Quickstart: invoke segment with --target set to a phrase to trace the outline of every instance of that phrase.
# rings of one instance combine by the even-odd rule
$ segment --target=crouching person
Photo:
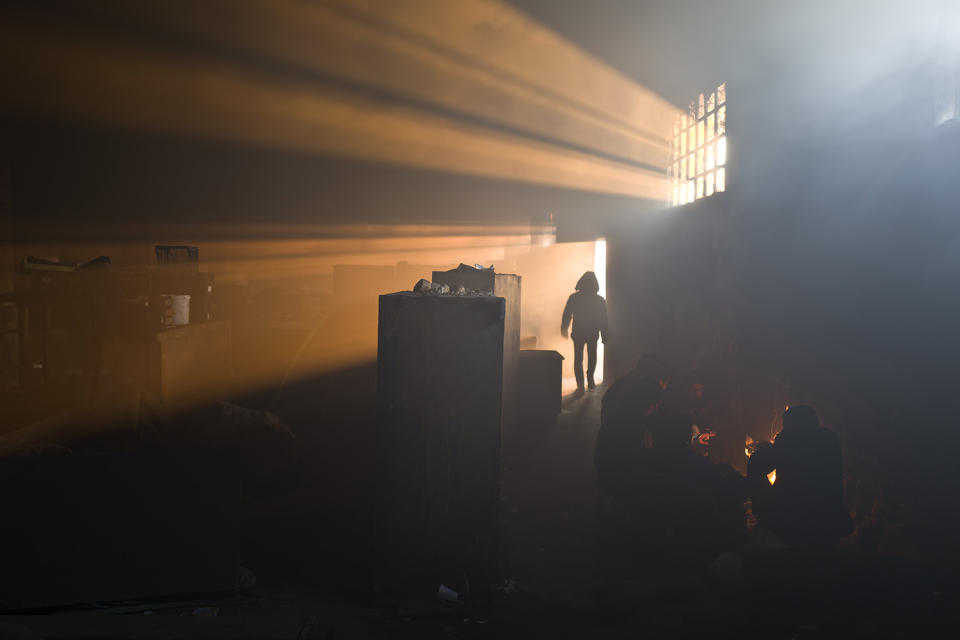
[[[842,458],[838,439],[833,432],[821,426],[817,414],[811,406],[802,405],[789,408],[783,415],[783,429],[772,444],[761,448],[749,459],[748,480],[757,525],[770,531],[783,543],[799,546],[831,546],[852,531],[852,522],[843,504]],[[768,477],[776,478],[772,484]]]

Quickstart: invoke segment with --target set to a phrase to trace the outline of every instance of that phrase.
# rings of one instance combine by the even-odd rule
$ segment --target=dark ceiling
[[[860,71],[866,79],[876,74],[876,68],[898,62],[905,55],[925,55],[923,48],[960,38],[957,26],[959,4],[954,0],[916,0],[910,3],[883,0],[637,0],[507,0],[511,5],[556,31],[595,56],[682,107],[699,91],[724,80],[762,81],[786,67],[796,74],[831,75],[841,71],[854,81]]]
[[[655,1],[603,0],[509,0],[511,4],[536,20],[559,32],[592,54],[671,101],[681,105],[688,101],[694,86],[713,84],[730,63],[731,43],[738,41],[746,5],[755,4],[746,0],[731,2],[708,2],[693,0]]]

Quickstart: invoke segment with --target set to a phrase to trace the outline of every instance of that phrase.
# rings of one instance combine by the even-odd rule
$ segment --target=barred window
[[[726,87],[724,82],[708,94],[701,93],[691,104],[687,114],[678,116],[674,124],[672,145],[673,149],[670,173],[672,184],[672,204],[677,207],[726,190],[727,139],[726,134]]]

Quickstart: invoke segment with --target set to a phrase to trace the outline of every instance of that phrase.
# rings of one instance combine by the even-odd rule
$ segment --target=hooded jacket
[[[572,330],[571,334],[574,340],[596,340],[599,335],[606,341],[607,333],[607,312],[604,298],[598,295],[599,284],[595,275],[592,271],[588,271],[581,277],[576,286],[576,292],[569,297],[563,312],[561,331],[565,333],[570,326],[572,318]]]

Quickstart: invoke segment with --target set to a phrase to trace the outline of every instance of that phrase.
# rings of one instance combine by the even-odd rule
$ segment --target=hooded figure
[[[561,333],[564,338],[568,337],[568,330],[572,321],[572,331],[570,335],[574,343],[574,366],[578,392],[582,392],[584,388],[583,355],[583,347],[587,346],[588,356],[587,383],[590,390],[595,388],[594,376],[597,359],[597,340],[602,337],[605,344],[607,335],[607,312],[604,298],[598,295],[599,284],[594,272],[588,271],[583,274],[576,286],[576,292],[569,297],[564,309],[562,319]]]
[[[841,451],[838,438],[833,432],[821,426],[815,410],[807,405],[791,406],[783,415],[783,428],[772,444],[764,447],[751,456],[748,465],[748,475],[758,524],[770,529],[781,541],[795,545],[831,545],[852,531],[852,523],[843,502],[843,480]],[[772,487],[767,476],[774,470],[776,474]]]

